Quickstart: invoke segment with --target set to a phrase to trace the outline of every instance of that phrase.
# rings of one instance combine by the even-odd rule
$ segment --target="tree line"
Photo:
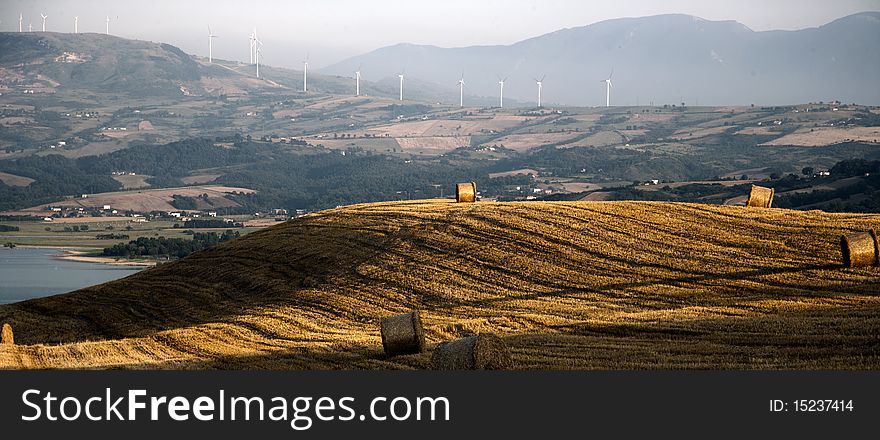
[[[137,257],[151,257],[182,258],[195,252],[213,247],[223,242],[236,238],[241,234],[237,231],[227,230],[220,234],[213,232],[202,233],[196,232],[191,240],[179,238],[153,237],[141,237],[128,243],[120,243],[104,249],[102,255],[128,258]]]

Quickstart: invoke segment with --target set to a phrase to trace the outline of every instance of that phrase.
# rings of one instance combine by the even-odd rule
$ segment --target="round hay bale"
[[[772,188],[767,188],[755,185],[752,185],[749,197],[746,206],[753,207],[770,208],[776,190]]]
[[[2,332],[0,332],[0,344],[10,344],[10,345],[14,344],[14,337],[13,333],[12,328],[8,323],[4,323],[2,327]]]
[[[458,183],[456,186],[456,202],[476,202],[476,186],[475,182],[469,182],[467,183]]]
[[[439,345],[434,351],[432,358],[432,367],[437,370],[501,370],[511,368],[512,362],[506,345],[501,338],[493,334],[480,334],[476,336],[467,337]]]
[[[859,232],[842,235],[841,240],[842,261],[845,267],[859,267],[876,266],[880,265],[880,245],[874,228],[866,232]]]
[[[390,317],[383,318],[381,322],[381,332],[382,342],[385,354],[389,357],[406,354],[412,354],[424,352],[425,347],[425,338],[418,310],[412,312]]]

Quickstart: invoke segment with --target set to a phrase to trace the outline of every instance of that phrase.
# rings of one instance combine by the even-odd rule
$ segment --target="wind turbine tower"
[[[306,58],[303,62],[304,64],[303,90],[303,92],[307,92],[307,80],[308,60],[308,54]]]
[[[217,38],[217,36],[213,34],[209,26],[208,25],[209,50],[209,64],[212,64],[212,42],[214,38]]]
[[[23,32],[23,14],[20,14],[19,21],[19,33]]]
[[[458,82],[460,87],[460,107],[463,107],[463,87],[465,82],[463,78],[463,73],[462,76]]]
[[[255,43],[254,56],[256,67],[256,77],[260,79],[259,66],[261,55],[261,48],[263,44],[255,35]]]
[[[106,35],[109,35],[109,26],[110,20],[109,16],[106,16],[106,29],[105,31]]]
[[[499,79],[500,91],[500,103],[499,108],[503,108],[503,92],[504,84],[507,79],[508,78],[503,78],[505,79]]]
[[[78,16],[75,16],[74,19],[74,33],[77,34],[78,34]]]
[[[535,79],[537,86],[537,91],[538,95],[537,96],[537,105],[540,109],[541,105],[541,101],[542,83],[545,77],[546,76],[542,76],[541,79]]]
[[[355,72],[356,76],[356,96],[360,96],[359,87],[360,78],[361,74],[360,69]]]
[[[403,99],[403,90],[404,74],[402,73],[398,75],[399,79],[400,89],[399,100],[402,101]]]
[[[46,32],[46,20],[48,16],[44,14],[41,13],[42,23],[42,32]]]
[[[611,79],[613,75],[613,67],[607,79],[600,81],[601,82],[605,82],[606,86],[606,107],[610,107],[610,94],[612,86],[612,82]]]

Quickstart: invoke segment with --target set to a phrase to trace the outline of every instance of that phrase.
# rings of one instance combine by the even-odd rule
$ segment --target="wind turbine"
[[[20,14],[19,21],[19,33],[23,32],[23,14]]]
[[[546,75],[545,75],[540,78],[542,79],[535,79],[537,86],[538,93],[537,98],[537,105],[540,109],[541,105],[541,101],[542,83]]]
[[[255,35],[255,41],[254,58],[256,66],[256,77],[260,79],[259,69],[259,65],[261,54],[261,48],[263,44]]]
[[[303,89],[303,92],[307,92],[307,80],[308,60],[308,53],[304,62],[303,60],[304,66]]]
[[[109,26],[110,20],[109,16],[106,16],[106,32],[105,30],[106,35],[109,35]]]
[[[612,83],[611,78],[613,75],[613,67],[607,79],[603,80],[600,80],[600,82],[605,82],[606,86],[606,107],[610,107],[610,94],[612,86]]]
[[[399,100],[402,101],[403,99],[403,87],[404,77],[404,73],[400,73],[402,74],[398,74],[399,79],[400,89]]]
[[[48,16],[44,14],[41,13],[42,23],[42,32],[45,32],[46,30],[46,20]]]
[[[355,73],[356,77],[356,96],[359,96],[360,94],[359,89],[359,85],[361,73],[360,70],[360,65]]]
[[[215,35],[214,36],[211,30],[209,25],[208,24],[208,28],[209,48],[209,64],[212,64],[212,43],[213,39],[219,37]]]
[[[504,84],[507,79],[507,76],[503,79],[499,78],[500,92],[500,108],[503,108],[503,92]]]
[[[458,81],[460,88],[460,107],[463,107],[463,87],[465,82],[463,78],[463,71],[460,80]]]
[[[78,34],[78,16],[75,16],[74,19],[74,33],[77,34]]]

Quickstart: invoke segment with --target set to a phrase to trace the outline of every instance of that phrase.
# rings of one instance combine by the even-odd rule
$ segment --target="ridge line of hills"
[[[505,84],[505,96],[530,102],[535,99],[534,79],[546,75],[544,100],[570,106],[604,105],[604,85],[598,83],[614,71],[612,101],[615,105],[666,104],[685,102],[689,105],[781,105],[804,102],[837,100],[870,104],[880,103],[880,91],[868,72],[880,71],[880,50],[873,42],[880,38],[880,12],[870,11],[843,17],[818,27],[791,31],[754,31],[735,21],[713,21],[682,14],[675,14],[606,20],[585,26],[563,29],[507,45],[473,46],[448,48],[404,43],[384,47],[339,62],[321,69],[325,73],[344,74],[359,67],[379,77],[390,76],[403,65],[410,75],[441,84],[457,80],[464,70],[468,91],[479,95],[498,96],[497,76],[508,77],[510,82]]]

